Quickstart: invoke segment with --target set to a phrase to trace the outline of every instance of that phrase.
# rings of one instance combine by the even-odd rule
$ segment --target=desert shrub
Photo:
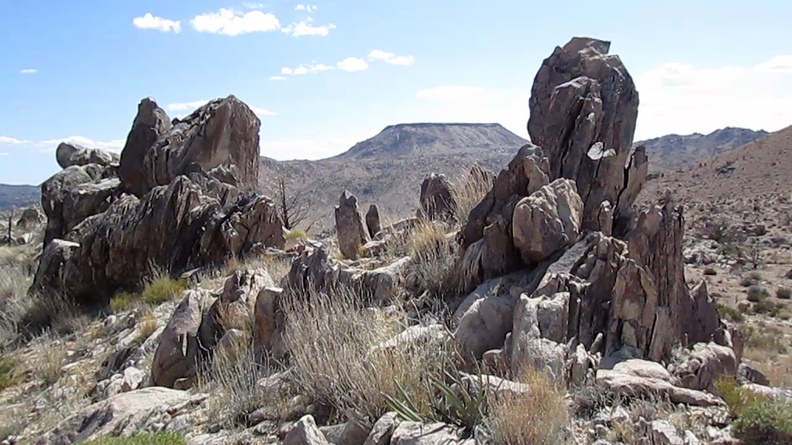
[[[386,347],[378,347],[404,330],[407,325],[407,315],[399,310],[363,308],[354,292],[342,288],[330,295],[315,292],[283,301],[286,320],[285,339],[291,353],[291,363],[294,367],[296,382],[304,393],[310,394],[318,404],[332,408],[337,413],[354,413],[364,422],[373,422],[388,410],[388,399],[409,399],[415,411],[423,415],[430,415],[435,395],[428,381],[441,378],[450,353],[443,342],[415,344],[409,341]]]
[[[410,261],[405,270],[406,280],[411,291],[418,296],[426,292],[430,297],[443,301],[459,294],[461,290],[460,275],[457,262],[459,246],[455,240],[447,236],[441,225],[428,221],[421,223],[409,232],[409,237],[405,244],[405,253],[411,257]]]
[[[748,288],[747,293],[747,297],[748,301],[755,303],[765,300],[769,297],[769,292],[765,289],[757,285],[753,285]]]
[[[776,298],[787,300],[792,299],[792,289],[784,287],[781,287],[776,290]]]
[[[720,315],[724,317],[728,320],[737,323],[742,323],[745,318],[742,312],[738,310],[728,306],[720,304],[717,304],[718,312],[719,310]]]
[[[51,294],[35,293],[30,298],[30,304],[18,323],[18,330],[25,338],[29,338],[46,333],[53,335],[63,336],[72,334],[83,328],[87,324],[88,316],[80,310],[74,301],[59,294]]]
[[[248,415],[261,407],[271,407],[275,404],[288,398],[284,388],[269,388],[259,385],[258,380],[271,374],[271,368],[266,364],[259,364],[256,360],[250,337],[246,336],[234,344],[217,349],[210,365],[199,373],[198,386],[201,391],[213,394],[207,402],[210,418],[221,419],[225,427],[248,427]],[[279,406],[275,405],[276,412]]]
[[[564,398],[566,392],[557,386],[545,373],[528,367],[518,380],[530,386],[530,391],[524,394],[515,394],[507,392],[491,398],[489,402],[490,412],[490,426],[496,443],[511,445],[556,445],[564,442],[569,421],[569,416]]]
[[[84,442],[83,445],[183,445],[186,443],[185,438],[180,433],[161,431],[153,433],[141,433],[125,437],[106,437]]]
[[[764,280],[764,275],[762,272],[758,271],[753,271],[749,273],[749,278],[755,282],[760,282]]]
[[[297,228],[292,228],[291,230],[287,231],[286,236],[285,235],[286,240],[294,240],[298,239],[303,240],[308,238],[307,232],[305,230]]]
[[[171,300],[181,295],[182,292],[187,289],[188,283],[186,279],[175,279],[165,276],[159,275],[152,282],[147,285],[141,294],[142,301],[148,304],[155,305]]]
[[[485,171],[474,168],[459,180],[452,189],[452,195],[456,204],[454,212],[454,219],[461,224],[465,224],[470,212],[485,196],[492,187],[492,181]]]
[[[140,295],[135,293],[129,292],[120,292],[111,297],[109,305],[112,312],[120,312],[129,310],[139,303],[140,299]]]
[[[27,290],[32,282],[32,278],[23,265],[18,263],[6,263],[0,265],[0,346],[5,345],[17,337],[18,325],[20,321],[29,308],[31,301],[27,294]]]
[[[35,355],[36,359],[31,369],[33,375],[35,379],[41,381],[46,386],[51,386],[59,380],[63,373],[63,367],[66,361],[67,354],[65,346],[62,341],[52,334],[47,334],[37,339],[34,347],[36,351]]]
[[[787,353],[787,348],[782,342],[783,337],[776,332],[772,331],[766,332],[760,332],[752,326],[747,326],[742,331],[746,347],[783,354]]]
[[[4,389],[15,385],[21,382],[23,377],[20,373],[17,372],[17,362],[11,358],[4,355],[0,354],[0,392]]]
[[[784,309],[784,305],[765,299],[757,302],[753,304],[753,311],[758,314],[767,314],[773,317],[777,317],[781,314],[781,310]]]
[[[740,279],[739,285],[743,287],[749,287],[758,284],[758,280],[755,279],[749,276],[745,276]]]
[[[740,247],[733,244],[728,243],[722,245],[717,252],[721,255],[733,257],[738,257],[742,255],[742,251]]]
[[[715,276],[717,275],[717,271],[714,268],[708,267],[704,269],[703,274],[706,276]]]
[[[733,435],[747,445],[778,445],[792,443],[792,407],[782,403],[767,398],[739,385],[733,377],[720,377],[715,383],[717,390],[726,403],[731,414],[735,419],[732,426]]]

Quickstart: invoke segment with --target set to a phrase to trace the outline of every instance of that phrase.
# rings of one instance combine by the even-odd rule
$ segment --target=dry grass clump
[[[62,369],[66,362],[67,354],[66,348],[62,340],[58,339],[55,335],[48,333],[38,338],[34,344],[35,356],[35,362],[31,369],[34,379],[42,382],[46,386],[50,386],[57,382],[63,374]]]
[[[493,398],[489,401],[490,419],[490,426],[496,443],[506,445],[554,445],[566,443],[570,419],[564,399],[565,391],[560,387],[545,373],[532,368],[526,368],[518,380],[528,385],[531,390],[525,394],[505,393]]]
[[[0,346],[5,345],[17,337],[18,325],[20,321],[28,310],[31,302],[27,295],[27,290],[32,282],[32,277],[28,272],[24,266],[18,263],[8,263],[4,264],[0,264]]]
[[[411,259],[405,271],[406,285],[416,295],[427,293],[429,297],[442,301],[446,301],[460,294],[462,289],[458,267],[459,261],[459,245],[454,237],[446,233],[442,224],[429,221],[423,221],[408,232],[405,244],[405,252]]]
[[[18,330],[25,338],[29,338],[46,333],[53,335],[64,336],[76,333],[88,324],[88,316],[78,308],[75,302],[59,294],[38,294],[30,296],[30,305],[18,323]]]
[[[181,278],[173,278],[162,272],[157,272],[140,293],[122,291],[113,296],[110,300],[109,304],[111,311],[116,312],[126,311],[142,305],[155,306],[177,298],[187,289],[189,284],[187,279]]]
[[[452,189],[452,196],[456,205],[454,213],[454,219],[461,224],[465,224],[471,210],[480,203],[492,187],[493,183],[493,178],[490,174],[479,167],[475,167],[455,183]]]
[[[428,381],[443,377],[443,368],[448,356],[442,345],[427,345],[407,341],[386,347],[377,347],[403,331],[407,325],[406,313],[396,309],[363,308],[352,291],[340,289],[331,296],[315,293],[283,302],[286,321],[285,338],[291,353],[291,363],[294,367],[296,381],[303,393],[308,394],[320,405],[332,408],[336,415],[345,415],[371,424],[388,410],[388,399],[409,399],[416,412],[431,415],[434,393]]]
[[[273,417],[278,418],[283,414],[282,403],[287,397],[286,388],[278,387],[266,387],[258,384],[259,380],[270,375],[273,369],[267,364],[260,364],[256,360],[250,336],[246,336],[231,344],[216,348],[211,363],[198,375],[198,386],[200,391],[212,394],[207,403],[211,419],[221,419],[225,427],[231,428],[248,426],[248,416],[257,409],[265,407],[271,408]]]

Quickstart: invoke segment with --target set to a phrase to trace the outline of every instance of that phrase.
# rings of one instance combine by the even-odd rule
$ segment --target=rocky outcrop
[[[643,150],[628,164],[637,115],[638,95],[631,77],[618,56],[608,54],[611,43],[589,38],[573,38],[569,43],[556,49],[542,64],[535,78],[531,92],[528,129],[532,142],[542,147],[549,159],[549,175],[551,179],[563,177],[574,180],[584,205],[582,229],[596,230],[601,226],[597,217],[601,203],[607,201],[614,207],[616,219],[629,209],[646,175],[645,155]]]
[[[358,209],[357,198],[345,190],[340,197],[339,204],[335,209],[335,225],[339,248],[343,256],[349,259],[357,259],[359,256],[360,248],[370,240],[369,234]]]
[[[206,307],[206,296],[198,291],[188,291],[182,302],[178,305],[160,337],[160,341],[153,358],[151,369],[151,381],[153,385],[173,388],[176,381],[180,379],[191,379],[195,377],[200,356],[207,353],[206,349],[202,349],[199,339],[199,332]]]
[[[80,145],[66,142],[61,142],[56,149],[56,159],[60,167],[65,169],[71,166],[84,166],[90,164],[97,164],[104,167],[117,166],[120,160],[120,156],[118,153],[106,151],[101,149],[87,148]]]
[[[210,177],[245,191],[253,190],[258,185],[259,153],[259,133],[260,121],[249,107],[234,96],[211,101],[183,119],[174,121],[173,126],[163,123],[167,117],[150,98],[141,103],[124,151],[130,150],[129,156],[122,152],[120,176],[125,188],[140,197],[156,186],[167,185],[178,176],[200,171]]]
[[[454,215],[456,208],[456,204],[451,183],[445,176],[432,173],[423,180],[420,190],[420,201],[422,214],[426,217],[432,220],[440,219],[442,220],[450,218]]]
[[[124,185],[126,191],[140,197],[144,195],[148,189],[144,164],[146,156],[160,136],[172,128],[172,124],[166,112],[158,106],[153,98],[145,98],[138,104],[138,111],[120,157],[119,177]]]
[[[368,233],[371,239],[375,239],[376,235],[382,230],[380,218],[379,207],[375,204],[371,204],[367,212],[365,217],[365,221]]]
[[[106,200],[112,192],[109,181],[98,187],[97,183],[101,181],[105,172],[104,168],[96,164],[89,164],[84,166],[70,166],[52,176],[41,185],[41,200],[42,208],[47,218],[47,226],[45,230],[44,245],[56,238],[62,237],[87,217],[103,211],[109,204]]]
[[[562,249],[571,245],[578,241],[580,234],[580,225],[582,214],[583,204],[575,189],[574,181],[559,179],[541,188],[529,196],[520,200],[515,206],[512,223],[513,240],[515,247],[520,253],[523,263],[530,265],[539,263]]]
[[[30,207],[25,209],[19,219],[17,220],[16,225],[17,228],[23,230],[30,230],[43,221],[44,217],[38,209],[34,207]]]

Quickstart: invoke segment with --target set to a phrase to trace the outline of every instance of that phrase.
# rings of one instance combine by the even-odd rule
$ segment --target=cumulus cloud
[[[384,62],[392,65],[409,66],[414,63],[414,57],[411,55],[397,55],[393,53],[375,49],[370,52],[368,56],[369,60],[374,61],[384,61]]]
[[[140,29],[152,29],[164,32],[170,32],[179,33],[181,30],[181,26],[180,21],[171,20],[156,16],[151,13],[147,13],[140,17],[135,17],[132,21],[134,26]]]
[[[726,66],[707,68],[676,62],[666,63],[636,74],[634,78],[640,97],[639,115],[635,139],[645,139],[670,133],[685,134],[696,132],[707,133],[726,126],[734,126],[773,131],[792,124],[792,111],[788,105],[792,99],[792,55],[781,55],[754,66]]]
[[[44,140],[35,144],[38,145],[47,147],[42,151],[54,151],[60,142],[65,142],[79,145],[90,148],[97,148],[114,151],[119,151],[124,147],[126,140],[124,139],[119,139],[104,141],[96,140],[83,136],[70,136],[63,138]]]
[[[337,68],[343,71],[350,72],[354,72],[366,70],[368,67],[368,63],[361,58],[352,57],[348,57],[343,60],[337,63]]]
[[[203,99],[195,101],[169,104],[165,107],[170,111],[177,112],[177,117],[183,117],[187,114],[183,112],[190,113],[209,102],[209,100]],[[248,106],[257,116],[273,116],[277,114],[270,110],[248,104]]]
[[[35,74],[38,72],[37,69],[29,68],[28,69],[24,69],[20,70],[20,74]]]
[[[0,135],[0,144],[17,145],[24,144],[28,144],[32,142],[30,141],[24,140],[9,136]]]
[[[268,32],[278,30],[281,26],[279,21],[275,15],[257,10],[250,11],[246,13],[242,13],[229,9],[222,8],[217,12],[207,13],[195,16],[190,22],[192,26],[196,31],[201,32],[234,36],[248,33],[259,32]]]
[[[317,6],[315,5],[311,5],[297,4],[294,9],[297,11],[305,11],[309,13],[313,13],[317,10]]]
[[[282,28],[281,31],[294,37],[309,36],[327,36],[336,26],[332,23],[325,25],[316,26],[312,25],[312,19],[309,18],[307,21],[301,21]]]
[[[293,68],[285,67],[281,68],[281,74],[294,76],[297,75],[314,74],[318,72],[332,70],[334,69],[334,67],[322,64],[308,65],[302,64],[297,67]]]

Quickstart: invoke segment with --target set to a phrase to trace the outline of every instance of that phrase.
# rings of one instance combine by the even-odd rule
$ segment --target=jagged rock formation
[[[575,180],[580,195],[585,203],[583,225],[586,230],[599,229],[597,215],[600,204],[606,200],[615,208],[615,218],[627,211],[635,197],[623,194],[624,189],[635,190],[645,179],[645,171],[639,171],[639,162],[633,162],[626,168],[637,118],[638,96],[634,83],[618,56],[608,54],[610,43],[588,38],[574,38],[563,47],[557,47],[551,56],[545,59],[535,78],[531,93],[528,129],[532,142],[542,147],[549,159],[549,176],[553,179],[561,177]]]
[[[68,167],[42,184],[42,202],[48,221],[45,243],[47,247],[39,267],[44,273],[38,273],[30,290],[44,293],[55,292],[84,304],[105,304],[117,290],[137,290],[153,268],[173,273],[200,266],[213,265],[269,247],[283,248],[285,243],[282,224],[271,199],[244,190],[258,181],[258,119],[245,104],[232,96],[210,102],[182,121],[170,126],[163,111],[149,98],[143,101],[121,158],[120,179],[108,178],[115,170],[94,164]],[[50,250],[48,245],[56,238],[63,238],[79,245],[58,243]],[[125,189],[136,194],[122,194]]]
[[[34,227],[38,224],[43,221],[43,215],[36,207],[30,207],[25,209],[16,224],[16,227],[23,230],[28,230]]]
[[[380,218],[379,208],[376,204],[372,204],[367,212],[365,217],[365,221],[368,232],[371,239],[374,239],[378,233],[382,230]]]
[[[167,116],[152,99],[144,99],[141,103],[124,151],[130,154],[121,158],[120,177],[126,189],[140,197],[154,187],[168,184],[177,176],[200,170],[211,177],[244,190],[251,190],[258,185],[259,155],[258,147],[260,122],[253,111],[234,96],[211,101],[180,121],[174,119],[174,124],[166,123]]]
[[[357,198],[345,190],[342,194],[339,200],[339,204],[335,209],[335,224],[339,247],[342,254],[349,259],[357,259],[360,254],[360,248],[365,244],[370,241],[370,236],[362,217],[358,209]]]
[[[456,209],[456,203],[453,194],[451,182],[445,176],[432,173],[423,180],[420,190],[420,202],[422,214],[431,220],[442,219],[447,219],[452,217]]]
[[[90,164],[96,164],[104,167],[115,166],[119,164],[120,158],[120,154],[99,149],[87,148],[77,144],[61,142],[56,149],[56,160],[60,167],[65,169],[71,166],[84,166]]]
[[[684,227],[681,208],[675,209],[671,203],[651,207],[634,218],[631,206],[640,190],[649,167],[645,151],[639,147],[627,163],[635,124],[638,96],[628,72],[617,57],[607,55],[608,42],[576,38],[545,60],[533,84],[529,128],[533,141],[542,147],[525,146],[495,180],[492,190],[471,212],[462,233],[463,267],[474,278],[471,285],[519,269],[525,276],[505,286],[502,279],[484,282],[462,305],[455,316],[458,323],[454,335],[461,347],[476,357],[485,356],[507,365],[514,376],[525,366],[533,366],[570,381],[581,381],[589,367],[636,358],[658,361],[671,359],[671,346],[713,342],[712,350],[726,349],[739,356],[737,341],[721,320],[703,285],[692,291],[686,286],[681,248]],[[690,390],[702,390],[710,383],[708,365],[722,355],[701,353],[678,368],[680,372],[699,376],[688,378]],[[735,362],[719,359],[718,370],[736,373]],[[679,395],[710,403],[706,397],[687,393]]]

